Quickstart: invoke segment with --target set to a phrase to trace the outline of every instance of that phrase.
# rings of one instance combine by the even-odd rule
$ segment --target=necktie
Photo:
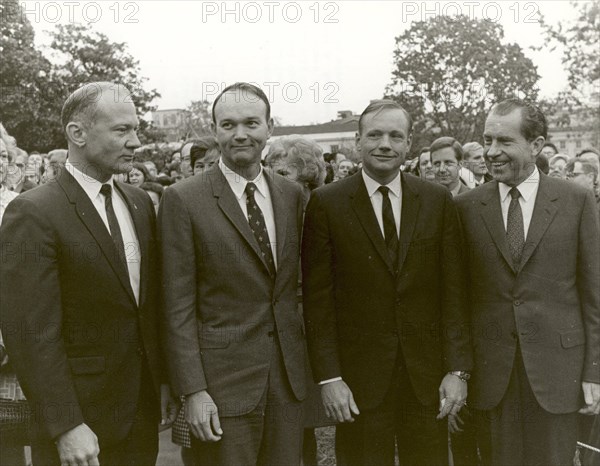
[[[274,260],[271,248],[267,229],[263,214],[256,201],[254,195],[257,188],[255,184],[250,182],[246,186],[245,190],[246,194],[246,200],[248,219],[249,225],[258,243],[261,253],[267,264],[270,275],[275,276],[275,269]]]
[[[387,249],[395,271],[396,271],[398,255],[398,246],[399,242],[391,202],[389,198],[389,188],[385,186],[380,186],[378,189],[382,195],[382,215],[384,231],[384,235]]]
[[[109,225],[110,231],[117,253],[118,260],[124,265],[127,272],[127,266],[124,243],[120,228],[112,201],[112,187],[108,184],[103,184],[101,188],[100,192],[105,198],[105,208]]]
[[[521,207],[519,202],[520,192],[515,186],[510,190],[511,200],[508,211],[507,224],[507,238],[513,262],[515,268],[519,266],[525,241],[523,218]]]

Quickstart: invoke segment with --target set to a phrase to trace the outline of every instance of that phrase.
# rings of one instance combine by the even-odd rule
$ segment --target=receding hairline
[[[88,125],[94,122],[98,109],[99,103],[104,96],[105,102],[108,95],[112,96],[115,102],[121,102],[121,98],[123,97],[122,103],[128,103],[134,105],[131,99],[131,93],[127,87],[122,84],[107,82],[94,82],[83,85],[68,96],[63,106],[61,116],[61,122],[64,129],[70,123],[77,119],[84,125]],[[129,97],[129,102],[126,101]]]

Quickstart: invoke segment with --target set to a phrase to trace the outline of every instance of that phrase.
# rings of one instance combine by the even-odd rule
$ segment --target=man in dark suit
[[[461,237],[457,214],[448,189],[399,172],[412,140],[411,118],[401,106],[390,100],[372,102],[360,116],[356,145],[363,158],[363,171],[314,191],[307,208],[302,249],[304,307],[310,358],[316,381],[322,384],[323,403],[329,416],[338,421],[336,444],[338,465],[393,465],[396,440],[401,464],[447,464],[447,429],[442,417],[456,414],[465,401],[471,357],[468,333],[465,329],[467,318],[461,254]]]
[[[462,147],[458,141],[451,137],[440,137],[433,142],[430,147],[430,154],[433,173],[435,174],[435,182],[447,188],[454,197],[470,190],[462,181],[460,177],[460,172],[464,155]]]
[[[155,463],[158,449],[160,358],[158,347],[157,302],[158,280],[153,206],[148,196],[141,190],[112,181],[112,175],[130,170],[134,149],[140,145],[136,133],[138,119],[128,91],[121,86],[110,83],[94,83],[83,86],[68,97],[63,108],[62,119],[69,145],[69,158],[56,180],[19,196],[7,208],[2,225],[1,311],[2,329],[10,359],[32,408],[35,423],[32,450],[34,465],[98,465],[146,465]]]
[[[474,339],[474,368],[469,401],[479,412],[481,440],[480,448],[488,465],[556,465],[571,464],[575,452],[577,428],[577,411],[592,414],[600,411],[600,234],[593,193],[568,182],[548,177],[540,173],[535,162],[547,136],[547,124],[544,116],[537,107],[518,100],[506,100],[494,106],[485,123],[485,155],[495,180],[458,197],[457,203],[468,246],[472,331]]]
[[[199,176],[189,178],[165,191],[159,212],[159,222],[164,278],[164,299],[165,339],[172,383],[177,394],[185,396],[185,417],[192,431],[192,449],[199,465],[296,465],[300,463],[303,426],[300,401],[306,396],[305,340],[302,321],[297,309],[297,287],[301,225],[303,205],[301,188],[295,183],[263,169],[260,164],[262,151],[273,130],[269,101],[261,89],[249,84],[237,83],[223,90],[213,105],[213,128],[222,153],[221,161]]]

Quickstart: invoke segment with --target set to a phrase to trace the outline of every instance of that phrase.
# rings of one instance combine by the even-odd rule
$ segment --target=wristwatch
[[[465,371],[451,371],[447,373],[456,376],[466,383],[470,378],[471,376],[469,372]]]

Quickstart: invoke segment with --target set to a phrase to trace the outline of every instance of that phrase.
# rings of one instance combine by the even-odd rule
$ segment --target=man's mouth
[[[493,168],[500,168],[508,164],[510,162],[493,162],[492,165]]]

